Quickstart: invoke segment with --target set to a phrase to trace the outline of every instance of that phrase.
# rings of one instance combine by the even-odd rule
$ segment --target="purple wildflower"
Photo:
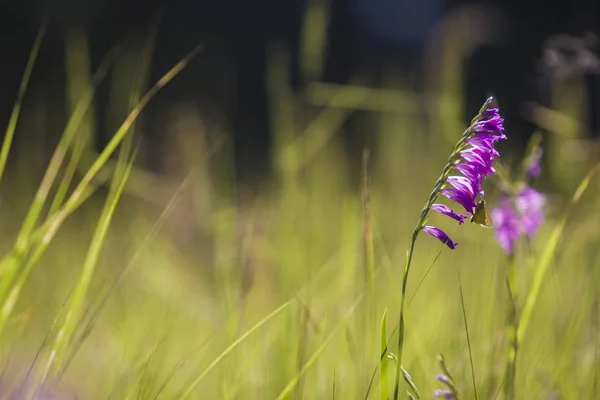
[[[544,195],[534,189],[526,186],[515,198],[515,206],[520,216],[521,223],[523,228],[529,237],[533,237],[544,220],[544,213],[543,209],[546,200]]]
[[[503,249],[506,253],[511,254],[514,250],[514,245],[523,233],[526,233],[531,240],[544,221],[544,207],[546,199],[544,195],[534,189],[529,187],[524,187],[517,195],[514,199],[514,204],[509,197],[504,196],[501,200],[500,206],[491,211],[491,215],[496,225],[496,238]]]
[[[442,383],[446,387],[443,389],[438,389],[434,391],[434,397],[444,399],[458,399],[458,393],[451,374],[449,370],[446,365],[445,360],[441,354],[438,358],[441,368],[443,372],[436,375],[436,380]]]
[[[509,197],[503,197],[500,201],[500,206],[491,211],[491,216],[496,227],[495,236],[500,245],[507,254],[511,254],[514,250],[514,246],[521,234],[520,223],[519,219],[512,207],[511,201]]]
[[[494,147],[496,142],[506,138],[503,132],[503,119],[499,116],[498,109],[487,109],[483,114],[483,118],[472,125],[474,133],[466,139],[465,145],[458,153],[459,158],[454,164],[453,168],[463,176],[449,176],[446,182],[453,187],[440,190],[441,194],[463,206],[468,214],[472,214],[476,204],[477,195],[483,195],[482,183],[487,176],[496,173],[492,163],[499,154]]]
[[[450,391],[451,390],[443,389],[436,389],[434,392],[434,398],[445,399],[456,399],[456,398],[455,394]]]
[[[482,112],[477,120],[472,124],[455,153],[450,170],[461,174],[447,176],[443,186],[438,193],[459,204],[465,209],[466,214],[458,213],[443,204],[433,204],[430,208],[435,211],[450,217],[462,224],[469,214],[473,215],[477,202],[477,196],[484,196],[483,182],[486,177],[496,172],[493,165],[495,159],[499,154],[494,147],[496,142],[506,138],[503,132],[503,120],[499,115],[498,109],[492,107]],[[425,226],[422,229],[445,244],[453,250],[458,244],[450,239],[447,234],[438,228]]]
[[[458,243],[449,238],[449,237],[445,232],[440,229],[436,227],[430,226],[423,226],[421,229],[430,235],[439,240],[451,249],[455,249]]]
[[[452,384],[452,380],[450,378],[443,374],[440,374],[436,375],[436,380],[437,380],[447,385],[451,385]]]
[[[533,152],[530,157],[527,164],[527,174],[531,177],[539,177],[541,174],[541,168],[540,163],[543,151],[539,146]]]

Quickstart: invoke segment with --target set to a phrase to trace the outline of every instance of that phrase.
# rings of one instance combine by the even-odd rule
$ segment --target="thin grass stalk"
[[[129,131],[131,126],[148,103],[163,87],[182,71],[201,50],[203,46],[198,46],[193,50],[162,77],[145,95],[137,106],[128,116],[102,152],[97,158],[63,206],[46,220],[43,225],[31,234],[59,168],[66,153],[70,139],[66,133],[73,133],[84,113],[88,104],[83,106],[73,116],[67,126],[36,196],[20,232],[14,249],[0,261],[0,273],[13,274],[29,247],[38,240],[50,240],[66,218],[80,206],[89,196],[94,178],[104,166]],[[12,279],[2,279],[0,286],[0,296],[7,291],[10,286]],[[93,91],[85,98],[91,102]]]
[[[48,25],[47,21],[44,21],[39,29],[31,51],[29,55],[25,70],[18,90],[17,97],[12,110],[0,152],[0,180],[1,180],[4,172],[19,118],[24,97],[27,90],[36,60]]]
[[[478,398],[477,389],[474,366],[471,343],[465,304],[461,278],[460,277],[460,270],[457,270],[459,285],[460,298],[461,302],[461,307],[463,318],[467,343],[469,354],[469,358],[471,370],[471,374],[473,390],[475,400],[479,399]]]
[[[363,153],[362,180],[362,199],[364,224],[363,239],[365,263],[365,272],[367,284],[369,291],[373,292],[375,279],[375,262],[372,224],[370,210],[370,186],[368,165],[369,163],[370,153],[368,149],[364,149]]]
[[[505,381],[504,389],[505,399],[510,400],[515,399],[516,363],[518,347],[518,342],[517,338],[518,326],[517,286],[515,268],[515,258],[512,253],[509,257],[506,272],[506,281],[508,296],[508,316],[507,323],[508,345],[508,350],[506,362]]]
[[[103,150],[96,159],[73,192],[72,196],[68,199],[64,206],[67,209],[74,207],[79,197],[97,174],[103,167],[125,137],[129,132],[131,127],[141,112],[150,101],[159,91],[182,71],[197,54],[202,50],[203,46],[199,45],[165,74],[142,98],[135,108],[129,114]]]
[[[576,205],[594,177],[600,170],[600,162],[592,168],[583,179],[572,197],[561,218],[553,230],[542,252],[542,255],[538,263],[531,287],[527,295],[517,331],[517,343],[521,343],[526,333],[533,310],[538,300],[544,278],[549,268],[558,245],[558,243],[571,211]]]
[[[107,56],[103,63],[99,68],[93,80],[93,84],[82,97],[77,105],[70,118],[54,153],[23,224],[16,241],[15,247],[17,251],[23,251],[26,247],[27,237],[32,232],[61,166],[64,159],[81,123],[91,104],[97,88],[106,75],[116,56],[116,51],[112,50]]]
[[[38,360],[41,356],[46,344],[51,337],[53,331],[58,322],[59,322],[68,300],[68,296],[62,304],[60,309],[54,318],[52,323],[48,329],[41,343],[38,348],[30,366],[25,376],[22,380],[19,390],[16,395],[16,399],[26,398],[30,397],[29,391],[36,392],[35,386],[32,390],[26,386],[33,372]]]
[[[362,176],[361,193],[363,228],[362,235],[363,254],[362,271],[354,276],[361,277],[356,283],[360,291],[366,291],[366,303],[363,317],[359,319],[359,324],[365,331],[365,335],[370,336],[371,332],[370,328],[374,326],[377,322],[375,318],[377,311],[376,307],[375,284],[375,262],[373,232],[372,223],[370,202],[371,192],[369,176],[369,166],[370,152],[367,148],[363,149],[361,174]],[[367,365],[371,357],[372,350],[365,346],[361,346],[361,365]],[[366,339],[367,344],[371,342],[371,339]],[[361,262],[356,265],[361,267]]]
[[[73,294],[70,298],[66,309],[65,318],[56,336],[46,367],[46,371],[50,371],[53,365],[54,359],[59,365],[63,360],[64,347],[70,343],[74,331],[84,302],[86,294],[100,256],[100,251],[104,244],[109,227],[128,178],[133,166],[135,156],[133,154],[121,176],[115,176],[111,190],[105,204],[97,226],[76,287]]]
[[[48,196],[51,188],[57,176],[64,158],[82,120],[90,105],[96,89],[99,84],[106,75],[115,55],[113,50],[107,57],[96,73],[93,86],[83,95],[68,122],[50,162],[19,232],[14,247],[0,262],[0,274],[2,278],[0,285],[0,297],[3,309],[6,304],[8,291],[12,286],[15,275],[19,266],[32,245],[36,240],[31,241],[31,237]],[[86,197],[88,193],[82,193],[82,197]]]
[[[592,298],[591,315],[591,331],[594,338],[593,345],[593,367],[591,373],[592,391],[591,389],[593,399],[597,399],[598,397],[600,386],[600,314],[600,292],[597,283],[600,279],[600,250],[594,260],[592,277],[590,280],[590,289]]]
[[[64,357],[64,347],[70,343],[72,335],[81,312],[87,291],[99,259],[100,252],[104,244],[107,233],[117,206],[134,163],[135,156],[133,154],[121,176],[115,176],[112,187],[99,220],[78,281],[75,289],[67,304],[64,320],[58,331],[46,366],[44,375],[46,376],[53,366],[55,361],[60,365]]]
[[[148,374],[148,371],[153,359],[158,351],[161,344],[163,344],[167,336],[166,331],[162,336],[158,338],[152,348],[149,352],[144,363],[140,374],[136,380],[129,393],[125,398],[125,400],[131,399],[135,397],[139,399],[143,399],[144,385],[144,380]],[[134,395],[137,391],[137,396]]]
[[[94,306],[91,306],[92,312],[90,317],[85,321],[81,320],[76,326],[81,327],[80,332],[76,334],[77,338],[72,346],[61,371],[58,378],[61,379],[75,356],[77,354],[83,343],[92,331],[107,303],[111,295],[122,282],[127,274],[137,262],[139,258],[158,234],[158,232],[176,205],[178,199],[185,188],[188,184],[192,174],[190,173],[184,180],[173,195],[166,207],[161,213],[157,221],[141,245],[110,286],[106,290]]]
[[[82,136],[78,136],[74,145],[68,162],[61,180],[50,206],[49,211],[49,215],[56,213],[62,204],[67,194],[72,181],[85,149],[87,139]]]
[[[388,361],[387,356],[388,352],[387,333],[387,309],[385,307],[381,323],[380,346],[381,351],[380,356],[380,400],[389,400],[389,395],[388,368]]]
[[[283,304],[258,322],[233,342],[206,367],[200,374],[196,376],[190,384],[186,387],[178,398],[180,400],[187,399],[196,387],[208,373],[220,363],[224,358],[253,333],[270,320],[286,309],[286,308],[292,304],[293,300],[289,300]]]
[[[69,110],[71,113],[75,111],[80,97],[85,94],[85,88],[94,87],[94,79],[90,71],[89,49],[87,37],[83,31],[83,34],[77,29],[70,32],[66,45],[67,87],[70,93],[69,97],[71,109]],[[74,177],[83,155],[88,145],[90,145],[94,132],[95,116],[93,110],[88,110],[85,117],[80,122],[74,144],[72,148],[70,157],[60,182],[49,209],[49,215],[54,214],[62,204]],[[79,57],[79,53],[87,54],[87,59],[84,57]]]
[[[345,316],[344,320],[339,323],[325,340],[315,351],[296,376],[290,381],[276,398],[276,400],[282,400],[288,397],[294,390],[306,372],[313,366],[317,359],[325,349],[328,344],[342,327],[345,326],[350,317],[351,317],[364,297],[364,294],[361,293],[354,302]]]

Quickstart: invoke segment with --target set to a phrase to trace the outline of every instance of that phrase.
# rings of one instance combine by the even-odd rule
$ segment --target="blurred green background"
[[[145,34],[123,42],[99,63],[92,61],[86,28],[67,29],[63,37],[65,87],[24,90],[22,109],[13,109],[15,140],[10,147],[11,124],[4,139],[9,164],[2,171],[0,245],[4,259],[0,263],[0,361],[0,394],[2,398],[165,399],[189,398],[206,399],[355,399],[380,397],[381,318],[387,308],[387,337],[394,344],[404,261],[414,223],[453,147],[477,109],[466,103],[464,61],[479,41],[493,40],[477,24],[487,11],[466,7],[444,16],[431,30],[420,68],[382,67],[376,86],[368,73],[358,70],[343,84],[322,81],[329,15],[327,3],[309,2],[303,14],[299,62],[302,90],[292,87],[290,48],[273,42],[266,48],[265,85],[272,145],[266,160],[256,156],[271,172],[241,183],[239,169],[252,167],[236,162],[235,141],[227,115],[211,109],[210,101],[177,100],[177,90],[161,103],[162,84],[186,85],[186,65],[210,63],[210,40],[181,62],[175,59],[154,78],[153,53],[160,22],[150,23]],[[520,307],[538,278],[542,286],[518,354],[516,399],[594,399],[600,390],[599,280],[600,274],[598,178],[592,177],[585,191],[573,201],[575,190],[598,161],[598,144],[587,121],[597,112],[587,95],[589,71],[571,60],[575,73],[551,75],[548,103],[507,104],[522,111],[532,130],[513,137],[509,129],[498,161],[509,171],[521,161],[527,136],[539,130],[545,152],[542,177],[533,184],[548,196],[547,220],[533,242],[519,242],[516,258]],[[464,399],[473,399],[470,352],[479,399],[500,398],[507,350],[505,269],[508,259],[494,240],[494,231],[469,224],[458,226],[434,215],[431,221],[460,243],[454,252],[424,234],[419,238],[410,277],[403,364],[425,400],[439,387],[437,355],[443,353]],[[158,147],[144,139],[145,101],[160,103],[163,140]],[[45,65],[35,64],[38,46],[42,49],[52,23],[41,29],[30,58],[34,76]],[[493,209],[500,190],[493,177],[486,184],[486,201]],[[351,118],[361,137],[352,141],[343,135]],[[54,104],[53,90],[64,90],[66,106]],[[226,69],[216,78],[225,84],[230,78]],[[471,348],[467,344],[463,310],[468,324]],[[498,96],[500,114],[508,102]],[[100,108],[98,92],[109,101]],[[393,377],[394,359],[387,361]],[[65,118],[54,110],[64,108]],[[102,140],[102,129],[111,133]]]

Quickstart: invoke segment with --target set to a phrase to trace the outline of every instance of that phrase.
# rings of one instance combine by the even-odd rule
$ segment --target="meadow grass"
[[[2,170],[8,154],[23,161],[7,168],[3,175],[4,223],[0,233],[0,290],[1,398],[53,398],[126,399],[285,399],[359,399],[392,397],[396,370],[402,377],[399,398],[431,398],[441,384],[434,379],[441,367],[463,398],[502,399],[509,340],[506,333],[507,295],[505,285],[507,262],[491,231],[467,223],[459,228],[439,218],[439,225],[461,244],[454,252],[424,234],[416,244],[406,294],[402,365],[398,366],[396,316],[400,311],[406,250],[421,208],[464,127],[456,111],[464,106],[452,83],[459,71],[452,67],[441,75],[449,88],[425,95],[408,91],[392,77],[384,90],[363,88],[360,75],[346,85],[309,84],[305,99],[294,95],[288,83],[285,48],[273,48],[270,54],[268,87],[274,135],[273,157],[274,182],[250,197],[235,185],[231,142],[216,147],[209,135],[199,136],[194,124],[202,117],[191,113],[179,133],[181,173],[170,177],[154,177],[136,164],[135,123],[148,102],[190,62],[203,62],[198,47],[146,90],[148,66],[154,34],[151,29],[144,49],[116,67],[122,54],[115,48],[93,74],[82,59],[72,58],[71,95],[69,120],[48,165],[28,161],[28,149],[11,149],[13,135],[25,134],[15,122],[37,117],[27,106],[26,88],[43,35],[43,29],[33,48],[0,155]],[[599,299],[600,255],[597,167],[588,161],[587,170],[564,185],[559,152],[551,152],[547,161],[560,178],[552,187],[553,172],[544,174],[544,187],[551,188],[547,220],[534,241],[520,243],[514,258],[514,285],[521,311],[516,337],[519,343],[514,382],[515,398],[593,399],[598,394],[600,369]],[[89,145],[97,117],[90,111],[96,89],[111,68],[136,77],[134,85],[123,92],[125,117],[104,149],[95,155]],[[371,145],[360,168],[353,168],[340,135],[345,120],[359,111],[369,131]],[[310,81],[319,77],[317,52],[304,65]],[[446,111],[437,116],[413,106],[418,100]],[[493,207],[496,189],[489,181],[488,204]],[[85,51],[85,43],[73,43],[73,51]],[[27,171],[38,168],[42,180]],[[323,9],[312,14],[321,21]],[[34,195],[25,188],[37,185]],[[400,103],[391,108],[390,98]]]

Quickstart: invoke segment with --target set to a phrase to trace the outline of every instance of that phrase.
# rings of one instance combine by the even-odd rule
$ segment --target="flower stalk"
[[[518,349],[518,340],[517,335],[519,323],[517,300],[517,290],[515,268],[515,258],[513,254],[509,255],[506,271],[506,280],[509,302],[508,306],[507,327],[507,332],[509,340],[509,346],[506,364],[505,377],[506,382],[504,389],[505,399],[515,399],[516,358]]]
[[[398,400],[405,333],[405,327],[404,314],[408,279],[416,242],[420,232],[424,231],[439,240],[451,249],[455,249],[458,244],[439,228],[425,225],[432,209],[437,212],[449,216],[462,224],[469,214],[472,216],[475,210],[477,197],[483,197],[482,183],[486,176],[495,173],[492,163],[499,153],[494,149],[495,142],[507,138],[503,133],[503,121],[500,117],[497,109],[492,107],[493,98],[489,97],[486,101],[454,147],[421,212],[420,217],[412,233],[411,240],[404,267],[398,324],[399,328],[397,352],[397,360],[394,390],[394,400]],[[458,203],[464,207],[466,214],[460,214],[441,204],[434,204],[440,194]],[[454,171],[463,175],[451,175]]]
[[[531,139],[527,157],[525,157],[521,166],[519,175],[516,180],[511,180],[504,172],[500,178],[504,192],[499,202],[499,206],[491,211],[491,215],[496,223],[495,230],[495,236],[500,246],[507,255],[506,274],[507,298],[507,309],[506,334],[508,339],[505,371],[504,398],[510,400],[515,398],[516,365],[519,347],[520,311],[518,296],[515,248],[522,236],[526,236],[529,240],[533,239],[544,220],[544,214],[545,196],[528,185],[530,179],[539,177],[541,173],[540,163],[542,155],[541,138],[537,133]]]

